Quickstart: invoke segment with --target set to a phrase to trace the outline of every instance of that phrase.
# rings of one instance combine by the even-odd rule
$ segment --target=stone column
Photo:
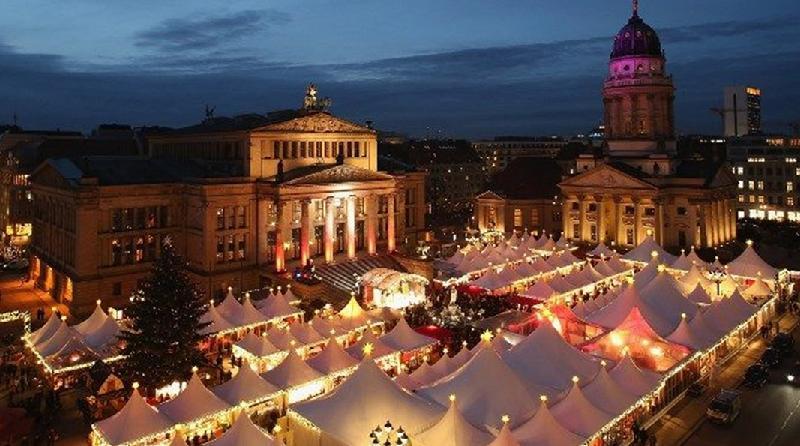
[[[290,225],[292,209],[291,210],[292,201],[282,201],[277,202],[276,242],[275,267],[277,272],[285,271],[285,244],[289,242],[291,238],[291,225]]]
[[[356,198],[353,194],[346,198],[346,239],[347,255],[350,260],[356,257]]]
[[[303,199],[301,202],[301,218],[300,239],[301,263],[303,266],[307,265],[310,258],[310,243],[312,227],[312,212],[311,205],[312,203],[310,199]]]
[[[367,216],[365,229],[366,233],[366,241],[368,254],[373,255],[377,253],[377,226],[378,222],[377,211],[377,196],[371,192],[365,199],[365,203]]]
[[[395,231],[395,222],[396,218],[395,213],[395,195],[396,194],[392,193],[388,195],[388,210],[387,233],[387,249],[389,253],[394,252],[396,248]]]
[[[579,201],[580,217],[579,223],[580,233],[578,237],[577,237],[579,241],[584,241],[587,239],[586,232],[587,234],[586,215],[586,208],[585,197],[579,197]]]
[[[708,206],[709,208],[709,229],[711,245],[715,247],[718,243],[719,238],[718,235],[718,219],[716,201],[711,201]]]
[[[711,233],[710,221],[711,217],[710,212],[710,207],[707,202],[703,202],[700,206],[700,213],[701,233],[700,235],[702,247],[709,247],[713,246],[713,239]]]
[[[256,220],[255,229],[256,227],[257,253],[256,259],[257,264],[261,265],[267,257],[267,235],[269,230],[268,213],[268,200],[260,199],[257,204]]]
[[[698,222],[697,209],[697,205],[691,201],[690,201],[687,208],[688,216],[688,223],[690,228],[690,232],[687,240],[690,245],[695,246],[700,246],[700,241],[697,235]]]
[[[663,248],[664,241],[663,216],[663,203],[659,200],[654,200],[655,208],[655,221],[654,238]]]
[[[623,219],[624,209],[624,204],[622,201],[621,197],[614,197],[615,227],[615,233],[614,240],[617,245],[624,245],[625,240],[624,231]]]
[[[575,238],[575,234],[571,234],[572,230],[571,226],[571,201],[566,199],[562,202],[562,236],[570,238]]]
[[[598,234],[598,242],[604,242],[606,238],[606,230],[605,207],[605,199],[607,198],[602,195],[597,203],[598,216],[597,220]]]
[[[641,199],[635,198],[633,199],[634,213],[634,221],[633,242],[634,246],[638,246],[642,239],[643,241],[642,232],[642,210]],[[627,242],[627,237],[625,241]]]
[[[334,261],[334,243],[336,235],[335,232],[335,200],[332,196],[325,199],[325,214],[324,237],[324,253],[326,262],[331,263]]]

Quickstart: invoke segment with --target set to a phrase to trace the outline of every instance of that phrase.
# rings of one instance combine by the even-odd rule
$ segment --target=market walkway
[[[11,275],[5,274],[0,277],[0,313],[16,310],[28,310],[31,314],[34,326],[38,325],[35,320],[37,308],[45,308],[45,319],[50,316],[51,309],[54,305],[60,310],[62,314],[68,314],[68,308],[64,305],[59,304],[47,293],[33,287],[33,281],[29,281],[23,284],[20,279],[21,275]]]
[[[687,443],[695,432],[702,427],[706,419],[705,414],[707,408],[714,396],[723,388],[735,388],[739,386],[748,367],[757,361],[768,344],[760,337],[756,337],[741,351],[727,362],[724,367],[712,376],[710,386],[704,395],[697,398],[685,397],[674,406],[648,429],[648,433],[656,436],[657,444],[672,445],[682,445]],[[780,330],[786,332],[793,330],[798,325],[798,317],[790,314],[785,314],[779,322]]]

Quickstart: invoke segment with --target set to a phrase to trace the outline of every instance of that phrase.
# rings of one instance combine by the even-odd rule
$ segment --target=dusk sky
[[[201,121],[205,103],[216,106],[218,116],[299,107],[306,82],[317,82],[321,95],[333,98],[333,112],[354,121],[374,120],[379,128],[421,136],[428,134],[468,137],[507,135],[571,134],[589,130],[602,119],[600,91],[614,34],[631,15],[630,0],[239,0],[233,1],[123,0],[3,0],[0,18],[0,123],[10,122],[16,112],[23,127],[89,130],[100,122],[179,126]],[[720,123],[708,108],[720,105],[724,85],[751,83],[762,88],[766,130],[788,132],[787,123],[800,120],[798,78],[800,66],[800,30],[797,0],[641,0],[641,16],[660,33],[677,89],[677,120],[680,133],[718,132]]]

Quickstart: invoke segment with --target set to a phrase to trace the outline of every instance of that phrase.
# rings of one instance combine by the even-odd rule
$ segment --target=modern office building
[[[750,135],[756,135],[761,133],[761,89],[751,86],[731,86],[724,89],[724,97],[722,114],[724,117],[724,136],[729,137],[738,137]]]
[[[764,136],[751,136],[733,139],[728,142],[728,157],[737,181],[737,203],[736,210],[738,218],[748,218],[799,222],[800,218],[800,207],[798,191],[800,184],[800,137]]]
[[[537,158],[555,158],[559,153],[570,141],[560,137],[530,137],[500,136],[490,140],[473,141],[472,146],[483,161],[490,175],[503,170],[515,159],[532,157]]]

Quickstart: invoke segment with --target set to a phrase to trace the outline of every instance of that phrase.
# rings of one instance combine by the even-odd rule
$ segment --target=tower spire
[[[638,17],[639,5],[639,0],[632,0],[633,15],[634,17]]]

